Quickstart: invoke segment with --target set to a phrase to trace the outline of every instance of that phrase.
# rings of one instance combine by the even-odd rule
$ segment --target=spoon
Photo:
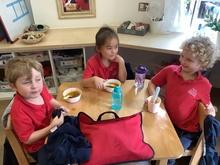
[[[156,87],[156,89],[151,100],[153,104],[154,103],[155,103],[158,97],[160,91],[160,87]]]
[[[67,95],[62,98],[65,100],[66,100],[72,96],[70,95],[67,94]]]

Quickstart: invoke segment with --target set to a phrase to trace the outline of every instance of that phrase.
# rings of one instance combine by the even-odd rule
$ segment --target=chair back
[[[19,164],[20,165],[28,165],[32,162],[34,161],[32,160],[28,160],[28,158],[22,147],[21,143],[20,142],[14,133],[13,130],[11,122],[11,118],[9,114],[8,116],[7,124],[4,128],[4,130],[6,137],[8,140],[13,150],[17,160]]]
[[[191,156],[190,162],[189,165],[194,165],[199,164],[200,159],[202,156],[204,150],[205,144],[204,133],[203,129],[204,131],[204,121],[207,115],[208,115],[207,111],[205,107],[202,103],[199,103],[198,110],[199,121],[200,127],[202,130],[202,132],[197,143],[196,144],[192,149],[185,150],[184,155],[183,153],[183,157],[186,156]]]

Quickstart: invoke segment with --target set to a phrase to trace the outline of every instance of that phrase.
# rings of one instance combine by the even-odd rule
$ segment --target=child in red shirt
[[[13,129],[22,144],[25,151],[38,160],[38,155],[45,142],[45,139],[50,132],[50,130],[56,126],[60,126],[64,121],[63,113],[59,118],[55,117],[51,122],[51,117],[53,109],[61,107],[60,103],[54,99],[48,90],[44,82],[43,73],[43,69],[41,63],[33,59],[27,58],[14,58],[9,60],[6,67],[6,76],[8,80],[10,85],[16,92],[10,112]],[[69,110],[64,108],[65,112]]]
[[[165,87],[165,97],[164,104],[168,114],[170,118],[176,129],[178,135],[183,145],[184,149],[188,149],[191,145],[199,139],[200,132],[197,109],[199,102],[202,102],[207,108],[207,112],[215,117],[215,110],[210,100],[211,85],[207,78],[201,75],[201,71],[206,69],[212,67],[215,61],[214,50],[214,45],[208,37],[204,37],[198,36],[187,40],[181,45],[182,51],[179,58],[180,64],[179,66],[175,65],[171,65],[166,67],[153,77],[150,82],[148,86],[148,91],[151,96],[155,90],[156,86]],[[167,164],[175,164],[175,160],[169,160]]]
[[[83,75],[82,85],[86,87],[94,87],[99,89],[103,89],[104,88],[103,84],[106,79],[118,79],[123,82],[126,80],[127,74],[124,60],[118,53],[119,39],[115,31],[112,29],[108,27],[104,27],[100,28],[96,35],[96,53],[93,54],[89,59],[86,65]]]

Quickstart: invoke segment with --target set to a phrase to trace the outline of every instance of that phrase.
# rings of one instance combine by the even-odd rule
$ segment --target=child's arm
[[[118,77],[121,82],[124,82],[127,78],[127,73],[124,60],[120,55],[117,55],[114,61],[118,63],[119,68],[118,73]]]
[[[154,91],[155,93],[156,86],[152,83],[151,79],[148,84],[147,91],[149,95],[153,95]]]
[[[26,144],[31,144],[47,136],[48,136],[48,133],[49,135],[51,129],[57,126],[59,126],[63,124],[64,120],[64,116],[61,112],[61,114],[59,118],[57,117],[54,118],[50,124],[51,125],[49,125],[46,127],[42,129],[35,131],[31,134],[29,138],[25,143]]]
[[[89,78],[83,79],[82,78],[81,83],[83,87],[91,87],[99,89],[103,89],[104,87],[104,82],[105,80],[104,79],[97,76],[94,76]]]

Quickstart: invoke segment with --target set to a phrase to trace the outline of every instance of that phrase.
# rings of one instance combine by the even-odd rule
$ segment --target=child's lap
[[[179,137],[182,144],[184,148],[185,149],[189,149],[190,147],[195,145],[198,140],[200,136],[201,132],[197,132],[195,133],[185,131],[178,128],[175,128],[178,136]]]

